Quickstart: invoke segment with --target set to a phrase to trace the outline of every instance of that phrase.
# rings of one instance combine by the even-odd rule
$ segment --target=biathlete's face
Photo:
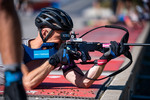
[[[57,30],[53,30],[53,31],[48,38],[49,39],[45,42],[49,42],[58,43],[60,47],[61,43],[65,42],[66,41],[62,41],[61,38],[61,32],[62,32],[64,31]],[[43,28],[42,31],[43,37],[46,37],[51,30],[50,28]]]

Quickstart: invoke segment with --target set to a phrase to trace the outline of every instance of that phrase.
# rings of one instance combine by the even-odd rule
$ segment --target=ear
[[[47,36],[48,32],[47,30],[43,28],[42,31],[43,38],[45,38]]]

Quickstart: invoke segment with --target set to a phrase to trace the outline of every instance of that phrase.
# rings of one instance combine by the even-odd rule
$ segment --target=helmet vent
[[[46,26],[54,30],[58,30],[71,31],[73,27],[73,25],[71,17],[66,13],[60,9],[48,7],[44,8],[43,8],[41,12],[37,17],[35,20],[35,23],[38,28],[40,28],[44,26]]]

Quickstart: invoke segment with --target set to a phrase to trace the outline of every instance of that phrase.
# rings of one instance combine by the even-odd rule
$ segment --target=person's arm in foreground
[[[0,51],[2,56],[2,60],[5,68],[5,88],[4,92],[5,100],[26,100],[26,94],[22,85],[22,74],[20,69],[21,65],[21,30],[19,20],[16,12],[15,9],[13,2],[15,2],[12,0],[0,0]],[[18,77],[15,77],[16,76]]]

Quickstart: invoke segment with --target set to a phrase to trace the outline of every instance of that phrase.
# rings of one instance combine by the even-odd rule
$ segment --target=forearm
[[[2,55],[3,60],[3,64],[8,64],[21,63],[21,32],[20,23],[16,12],[13,4],[13,0],[2,0],[2,3],[0,5],[0,41],[1,39],[0,46],[0,51]],[[8,56],[9,54],[9,58]]]
[[[47,60],[44,64],[39,67],[35,69],[30,72],[26,73],[23,71],[24,74],[23,79],[24,86],[27,88],[32,89],[39,85],[45,78],[53,69],[54,67],[50,65],[48,61]]]
[[[105,65],[97,66],[99,65],[95,65],[91,68],[90,69],[90,70],[85,73],[87,74],[84,75],[80,68],[77,67],[68,71],[64,73],[65,78],[73,84],[78,87],[87,87],[91,86],[94,81],[94,80],[87,79],[87,76],[89,78],[96,79],[100,76],[103,70]]]
[[[100,65],[102,66],[96,65],[95,64],[92,68],[91,67],[89,71],[87,71],[87,72],[83,78],[83,82],[86,87],[87,87],[91,86],[94,81],[94,80],[87,79],[87,77],[93,79],[97,79],[101,74],[105,66],[106,65]]]

